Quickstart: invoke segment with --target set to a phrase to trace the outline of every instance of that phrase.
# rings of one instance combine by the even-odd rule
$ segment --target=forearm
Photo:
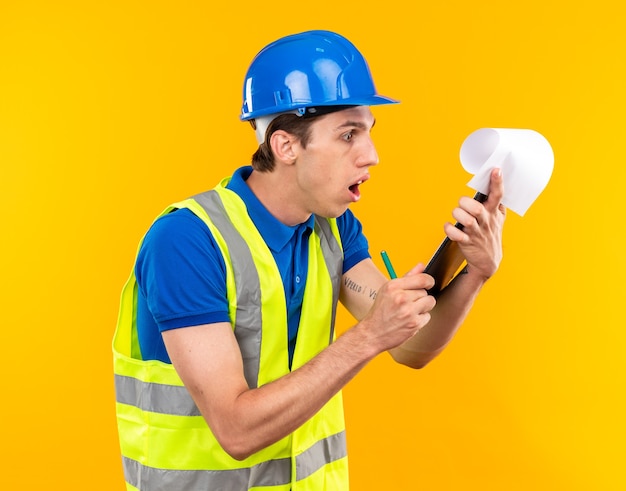
[[[231,407],[218,418],[210,418],[214,432],[226,450],[236,458],[242,459],[270,445],[291,433],[314,415],[362,369],[366,364],[382,350],[374,347],[365,330],[357,327],[347,332],[306,364],[289,374],[261,387],[242,391],[233,401]]]
[[[400,346],[390,351],[394,359],[398,362],[414,368],[422,368],[439,354],[450,342],[467,316],[474,302],[486,279],[469,268],[469,271],[460,273],[437,297],[437,304],[431,312],[431,321],[415,335]]]

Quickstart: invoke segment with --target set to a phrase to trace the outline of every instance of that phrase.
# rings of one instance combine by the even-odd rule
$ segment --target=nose
[[[379,164],[379,158],[373,141],[370,135],[364,140],[364,144],[360,155],[358,161],[358,166],[371,166]]]

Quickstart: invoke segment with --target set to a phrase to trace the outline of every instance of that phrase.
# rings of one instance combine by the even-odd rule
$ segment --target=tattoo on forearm
[[[363,288],[362,286],[356,283],[352,280],[350,278],[346,277],[344,280],[344,285],[345,283],[346,288],[355,292],[360,293],[362,292]]]
[[[364,295],[368,295],[370,299],[375,300],[377,293],[377,291],[373,289],[359,284],[347,277],[344,280],[344,284],[346,288],[354,292]]]

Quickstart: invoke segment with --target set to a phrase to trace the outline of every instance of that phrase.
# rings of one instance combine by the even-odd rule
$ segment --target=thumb
[[[411,276],[415,275],[420,274],[424,271],[425,267],[424,263],[419,263],[415,266],[404,275],[407,276]]]

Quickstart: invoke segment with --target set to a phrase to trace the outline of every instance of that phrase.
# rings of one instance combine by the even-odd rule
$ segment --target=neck
[[[294,194],[292,185],[294,176],[284,175],[290,171],[288,169],[281,172],[277,169],[270,172],[265,172],[253,171],[248,178],[246,182],[252,191],[269,212],[281,222],[287,225],[292,226],[305,222],[310,217],[311,213],[303,210],[298,207],[298,202]]]

